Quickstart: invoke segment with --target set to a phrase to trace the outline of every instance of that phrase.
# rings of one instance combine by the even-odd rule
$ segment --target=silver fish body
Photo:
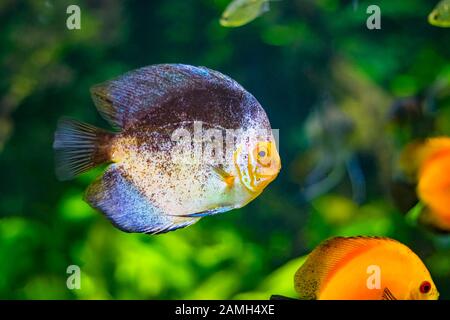
[[[258,196],[262,191],[276,176],[280,168],[280,161],[267,116],[255,98],[234,81],[218,72],[205,68],[182,65],[156,65],[130,72],[118,78],[93,87],[91,91],[95,103],[100,112],[120,132],[112,134],[85,124],[79,125],[69,122],[62,122],[57,131],[54,144],[57,154],[62,154],[57,171],[62,179],[69,178],[102,162],[112,162],[103,175],[96,180],[88,187],[85,198],[91,206],[100,210],[120,229],[130,232],[161,233],[177,229],[194,223],[204,216],[223,212],[243,206]],[[76,166],[67,154],[76,156]],[[79,159],[90,159],[80,165]]]

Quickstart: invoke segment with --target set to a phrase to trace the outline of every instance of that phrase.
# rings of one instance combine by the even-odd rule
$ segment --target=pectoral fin
[[[218,166],[211,166],[214,171],[219,177],[222,180],[226,183],[229,188],[231,188],[232,187],[234,183],[235,177],[227,172],[222,168]]]
[[[385,300],[397,300],[397,299],[387,287],[383,290],[383,292],[382,299]]]

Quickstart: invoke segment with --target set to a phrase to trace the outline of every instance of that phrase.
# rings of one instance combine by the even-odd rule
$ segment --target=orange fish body
[[[450,231],[450,174],[450,138],[446,137],[439,137],[429,139],[422,143],[413,143],[406,147],[401,159],[403,170],[413,176],[417,181],[417,194],[419,198],[426,206],[420,218],[421,221],[442,230]]]
[[[418,256],[404,245],[394,240],[386,238],[364,237],[338,237],[327,240],[314,249],[304,264],[300,267],[295,276],[295,287],[301,299],[334,300],[425,300],[438,298],[438,292],[427,269]]]
[[[432,213],[430,223],[437,224],[446,230],[450,230],[450,149],[448,150],[440,151],[425,162],[419,174],[419,181],[417,190],[419,197],[429,208]]]

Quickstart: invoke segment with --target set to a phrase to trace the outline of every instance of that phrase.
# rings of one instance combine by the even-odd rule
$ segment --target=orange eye
[[[431,285],[430,282],[426,281],[423,281],[420,286],[420,288],[419,288],[421,293],[424,294],[429,293],[431,289]]]

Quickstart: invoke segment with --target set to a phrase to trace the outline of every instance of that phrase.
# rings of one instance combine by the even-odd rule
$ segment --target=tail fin
[[[64,118],[59,121],[55,134],[53,147],[56,154],[56,174],[59,180],[69,180],[80,174],[89,170],[94,167],[110,160],[109,152],[111,139],[114,135],[114,133],[74,120],[68,118]]]

